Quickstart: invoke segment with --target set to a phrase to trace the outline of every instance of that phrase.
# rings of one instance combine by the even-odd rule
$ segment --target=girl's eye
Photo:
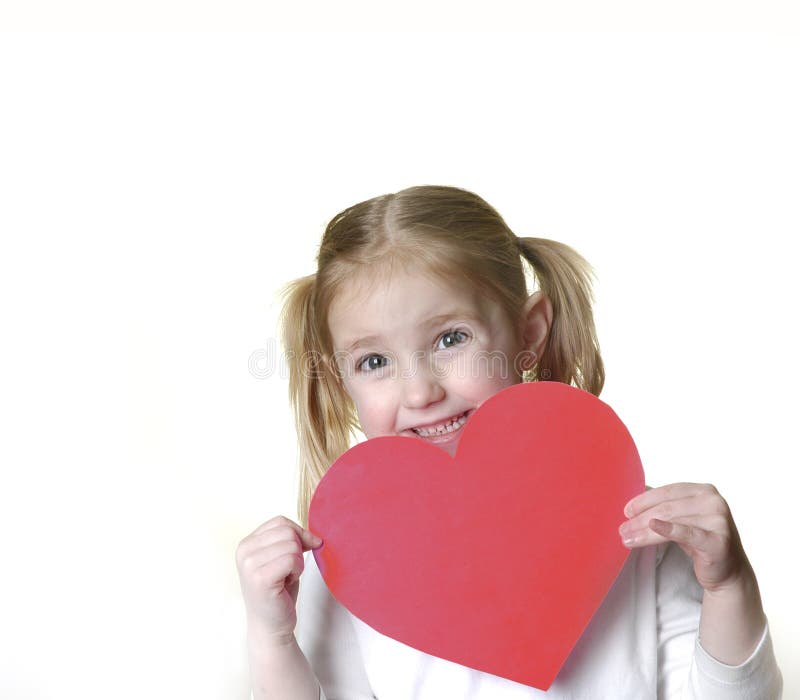
[[[368,355],[359,361],[358,366],[359,371],[366,372],[377,370],[385,366],[386,358],[380,355]]]
[[[459,330],[445,332],[440,338],[440,344],[442,344],[445,349],[464,342],[467,338],[467,334]]]

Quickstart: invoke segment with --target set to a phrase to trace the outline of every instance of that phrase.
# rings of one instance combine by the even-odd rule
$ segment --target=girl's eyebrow
[[[448,320],[458,318],[472,321],[478,323],[482,322],[481,316],[473,310],[454,310],[449,312],[431,317],[420,323],[420,327],[430,327],[438,325]],[[368,345],[382,340],[382,336],[378,335],[369,335],[352,341],[345,349],[346,352],[352,352],[357,348],[364,345]]]
[[[381,340],[381,336],[377,335],[371,335],[356,340],[351,343],[345,348],[345,352],[351,352],[357,348],[361,346],[371,344],[380,340]]]
[[[452,311],[429,318],[420,324],[427,327],[437,325],[445,321],[457,318],[468,320],[479,323],[482,323],[482,316],[474,310],[462,310],[459,309]]]

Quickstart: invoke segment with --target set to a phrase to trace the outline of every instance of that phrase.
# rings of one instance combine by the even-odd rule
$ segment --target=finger
[[[269,530],[277,528],[291,528],[298,536],[303,546],[304,550],[312,549],[321,546],[323,539],[303,528],[295,522],[284,516],[276,516],[258,527],[251,535],[257,535]]]
[[[288,587],[299,581],[304,569],[305,563],[303,557],[295,557],[285,580],[284,585]]]
[[[643,526],[636,529],[627,529],[625,522],[620,526],[619,531],[623,544],[630,547],[638,547],[665,542],[668,538],[663,537],[650,527],[650,522],[659,519],[654,518],[645,522]],[[689,527],[701,528],[710,532],[714,532],[722,536],[728,532],[727,521],[719,515],[711,514],[709,515],[696,515],[685,518],[677,518],[671,522]]]
[[[277,542],[286,541],[292,541],[303,551],[319,548],[323,543],[322,539],[303,529],[282,516],[277,517],[263,524],[238,544],[235,555],[236,561],[240,562],[254,552]],[[272,525],[265,530],[267,524]]]
[[[662,537],[700,552],[707,552],[717,546],[717,538],[715,534],[703,528],[674,522],[668,522],[656,519],[653,519],[650,524],[650,528]]]
[[[278,527],[288,527],[296,531],[302,529],[299,524],[283,515],[278,515],[264,522],[255,529],[252,534],[258,534],[264,531]]]
[[[262,547],[241,555],[239,563],[239,567],[242,572],[246,572],[252,574],[258,570],[268,566],[273,569],[283,560],[287,561],[292,557],[302,560],[302,553],[298,542],[292,539],[275,543],[268,547]]]
[[[288,528],[271,528],[251,537],[250,546],[260,549],[264,549],[285,542],[292,542],[299,552],[304,550],[304,544],[302,540],[295,530],[287,527]]]
[[[265,564],[257,573],[264,575],[259,577],[262,582],[266,584],[267,588],[276,591],[280,591],[295,582],[299,581],[304,569],[304,561],[302,555],[296,553],[287,553]]]
[[[304,570],[305,560],[297,542],[288,542],[284,541],[276,544],[265,550],[260,551],[254,555],[249,563],[250,571],[245,569],[253,581],[260,581],[275,590],[290,586],[294,582],[298,582]]]
[[[673,521],[694,517],[701,517],[718,512],[712,507],[705,493],[699,495],[662,501],[650,507],[645,509],[624,523],[620,529],[630,532],[647,528],[651,519]]]
[[[630,500],[624,508],[624,513],[627,517],[632,518],[650,508],[664,502],[701,495],[712,490],[716,492],[713,486],[709,484],[687,483],[681,482],[647,490]]]

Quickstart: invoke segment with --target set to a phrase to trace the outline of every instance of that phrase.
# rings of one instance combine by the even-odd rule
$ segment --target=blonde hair
[[[502,305],[509,319],[516,324],[528,294],[523,259],[531,265],[533,278],[553,306],[553,318],[546,346],[533,369],[525,373],[525,381],[558,380],[599,395],[604,382],[604,370],[592,316],[591,265],[571,247],[545,238],[517,238],[496,210],[478,196],[460,188],[440,186],[417,186],[360,202],[340,212],[328,223],[318,252],[317,273],[291,281],[282,291],[284,302],[281,318],[281,334],[289,369],[289,391],[298,435],[299,457],[298,515],[303,527],[307,527],[308,509],[313,492],[326,470],[349,447],[358,427],[356,412],[331,359],[334,350],[327,321],[330,304],[345,282],[365,273],[374,279],[387,267],[398,264],[438,276],[445,275],[465,280]]]

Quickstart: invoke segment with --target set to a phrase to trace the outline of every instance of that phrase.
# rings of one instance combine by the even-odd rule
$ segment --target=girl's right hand
[[[247,614],[248,627],[257,629],[260,635],[279,644],[286,644],[293,640],[296,623],[296,612],[295,608],[299,586],[299,580],[304,568],[303,552],[321,546],[322,540],[296,523],[282,516],[278,516],[265,522],[239,543],[236,552],[236,561]]]

